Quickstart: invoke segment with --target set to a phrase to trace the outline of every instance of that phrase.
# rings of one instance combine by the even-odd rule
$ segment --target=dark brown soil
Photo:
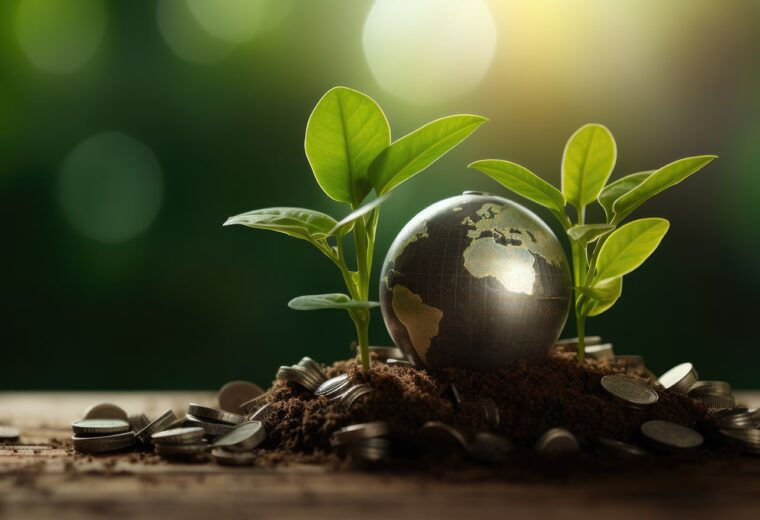
[[[520,362],[510,367],[487,373],[453,369],[438,372],[398,366],[390,366],[374,359],[370,373],[364,372],[355,360],[338,362],[327,369],[328,377],[347,372],[354,383],[370,383],[375,391],[356,403],[348,413],[327,400],[290,383],[275,382],[270,397],[272,412],[268,421],[268,438],[264,447],[276,451],[273,460],[285,460],[288,454],[328,454],[331,450],[329,438],[336,429],[353,423],[381,420],[388,421],[398,435],[413,435],[427,420],[443,421],[469,434],[481,431],[494,431],[504,434],[520,446],[530,446],[547,429],[559,426],[572,431],[584,447],[590,445],[595,438],[606,437],[626,441],[636,440],[639,426],[647,420],[662,419],[692,427],[706,420],[706,408],[682,394],[662,390],[658,403],[643,410],[631,409],[613,399],[600,386],[601,376],[623,371],[608,364],[592,361],[580,365],[571,354],[555,353],[544,361],[532,363]],[[491,429],[476,408],[466,402],[489,396],[500,406],[501,424],[496,430]],[[464,402],[460,407],[454,403],[449,388],[450,382],[456,386]]]

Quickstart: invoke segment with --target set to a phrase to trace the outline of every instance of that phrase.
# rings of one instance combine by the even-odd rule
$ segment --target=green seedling
[[[399,185],[425,169],[475,131],[488,119],[474,115],[452,115],[434,121],[392,142],[389,124],[385,115],[376,102],[364,94],[345,87],[335,87],[327,92],[316,105],[307,123],[305,141],[305,153],[317,182],[326,195],[332,199],[349,205],[351,212],[339,221],[326,214],[309,209],[282,207],[255,210],[229,218],[224,225],[240,224],[253,228],[274,230],[309,242],[334,263],[340,272],[348,294],[338,293],[300,296],[291,300],[288,305],[295,310],[345,309],[354,322],[363,367],[369,370],[368,332],[371,309],[380,304],[369,300],[369,285],[380,206]],[[345,241],[352,234],[356,258],[352,269],[346,260]]]
[[[655,251],[669,228],[669,222],[662,218],[643,218],[620,225],[628,216],[650,198],[666,189],[679,183],[711,162],[717,156],[707,155],[684,158],[654,170],[631,174],[607,184],[616,162],[617,150],[613,136],[605,126],[588,123],[576,131],[566,143],[561,166],[561,191],[518,164],[501,160],[480,160],[468,166],[484,173],[512,191],[547,208],[562,225],[570,241],[573,267],[574,307],[579,340],[578,359],[583,362],[585,351],[584,337],[586,319],[603,313],[611,308],[621,296],[623,277],[637,268]],[[586,207],[596,201],[603,209],[606,217],[604,223],[586,223]],[[567,212],[567,203],[574,208],[575,222]]]

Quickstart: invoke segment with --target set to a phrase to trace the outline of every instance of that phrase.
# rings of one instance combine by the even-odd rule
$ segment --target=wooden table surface
[[[23,429],[20,442],[0,447],[0,518],[17,519],[55,518],[59,520],[101,518],[171,519],[176,518],[306,518],[311,519],[400,518],[582,518],[586,519],[673,518],[677,513],[691,520],[695,518],[760,519],[760,457],[747,457],[680,472],[654,471],[645,478],[628,476],[626,471],[589,478],[523,482],[515,481],[459,481],[413,475],[331,470],[317,465],[298,465],[275,469],[227,468],[214,465],[147,464],[127,455],[76,458],[54,441],[70,436],[69,422],[79,417],[88,406],[97,402],[116,402],[130,413],[145,412],[151,417],[168,408],[183,411],[188,402],[214,403],[214,394],[201,392],[121,393],[84,392],[80,393],[0,393],[0,424],[10,424]],[[760,406],[760,393],[741,393],[738,400],[752,406]]]

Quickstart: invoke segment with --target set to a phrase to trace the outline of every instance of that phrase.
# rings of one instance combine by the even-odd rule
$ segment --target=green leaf
[[[677,160],[657,170],[637,186],[616,200],[613,206],[614,220],[617,224],[650,198],[666,189],[679,183],[714,160],[718,156],[712,155],[703,155]]]
[[[472,115],[452,115],[432,122],[397,140],[380,153],[370,166],[368,176],[378,195],[388,192],[426,168],[470,135],[481,125],[488,120],[484,117]]]
[[[362,201],[372,188],[367,177],[367,168],[380,152],[390,144],[390,129],[385,115],[373,99],[357,91],[344,87],[335,87],[326,93],[317,104],[309,118],[306,129],[305,146],[306,155],[319,185],[330,198],[356,206]]]
[[[390,193],[386,193],[355,210],[338,222],[331,231],[331,235],[342,235],[351,230],[355,221],[379,207],[390,195]],[[371,218],[376,219],[375,214]]]
[[[615,228],[615,226],[610,224],[587,224],[585,225],[577,225],[570,228],[567,231],[568,236],[572,239],[584,245],[591,243],[606,233],[607,233]]]
[[[582,316],[591,317],[599,315],[606,311],[614,305],[622,294],[622,283],[623,277],[617,277],[597,284],[591,288],[577,288],[583,295],[580,304],[580,311]]]
[[[634,270],[642,264],[656,249],[669,228],[669,222],[662,218],[647,218],[629,222],[611,233],[600,249],[596,267],[593,286],[606,280],[622,276]]]
[[[606,127],[598,124],[586,124],[579,129],[569,138],[564,151],[562,163],[562,191],[566,200],[574,206],[579,212],[587,205],[596,199],[609,177],[615,165],[617,152],[613,136]]]
[[[514,192],[549,209],[561,222],[565,222],[565,199],[560,191],[527,169],[515,163],[502,160],[481,160],[469,164],[468,167],[475,169],[487,175]]]
[[[604,187],[597,199],[599,203],[605,211],[607,222],[611,222],[614,216],[613,206],[616,200],[631,190],[635,188],[650,176],[654,170],[651,170],[628,175],[617,180]]]
[[[239,224],[254,228],[272,230],[313,242],[331,236],[331,232],[337,223],[332,217],[317,211],[301,208],[279,207],[254,210],[228,218],[224,226]]]
[[[301,296],[291,299],[288,305],[291,309],[298,310],[342,309],[346,310],[357,309],[368,309],[380,306],[378,302],[362,301],[353,300],[347,295],[340,293],[328,293],[330,294],[308,295]]]

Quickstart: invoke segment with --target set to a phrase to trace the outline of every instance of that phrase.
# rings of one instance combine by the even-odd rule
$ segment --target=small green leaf
[[[568,236],[572,239],[584,245],[586,245],[593,242],[606,233],[607,233],[615,228],[615,226],[610,224],[588,224],[584,225],[577,225],[570,228],[567,231]]]
[[[352,228],[355,221],[359,218],[369,213],[380,206],[390,195],[390,193],[386,193],[363,205],[339,221],[331,231],[331,235],[342,235],[348,232]],[[372,219],[377,218],[373,214]]]
[[[617,277],[597,284],[592,288],[577,288],[583,295],[580,304],[580,311],[582,316],[591,317],[601,314],[613,306],[622,294],[622,283],[623,277]]]
[[[656,249],[669,228],[669,223],[666,219],[658,218],[646,218],[633,221],[624,225],[611,233],[600,249],[596,267],[596,272],[593,285],[597,285],[601,282],[627,274],[639,267]]]
[[[564,151],[562,163],[562,191],[566,200],[574,206],[578,211],[596,199],[609,177],[615,165],[617,152],[613,136],[605,126],[597,124],[588,124],[583,126],[574,133],[568,141]]]
[[[562,223],[565,219],[565,199],[560,191],[527,169],[515,163],[502,160],[481,160],[469,164],[468,167],[475,169],[487,175],[514,192],[549,209]]]
[[[330,216],[317,211],[301,208],[279,207],[254,210],[228,218],[224,226],[239,224],[254,228],[272,230],[313,242],[330,236],[332,230],[338,223]]]
[[[326,93],[317,104],[309,118],[306,129],[305,146],[306,155],[319,185],[330,198],[356,206],[362,201],[372,188],[367,177],[367,168],[380,152],[390,144],[390,129],[385,115],[373,99],[357,91],[344,87],[335,87]]]
[[[341,293],[327,293],[329,294],[309,295],[300,296],[292,299],[288,304],[291,309],[298,310],[345,309],[343,310],[360,309],[369,309],[380,306],[378,302],[352,300],[349,296]]]
[[[637,186],[620,197],[614,202],[613,209],[615,215],[614,220],[617,224],[650,198],[668,188],[677,184],[698,171],[715,159],[716,155],[704,155],[681,159],[673,162],[655,171],[646,179]]]
[[[628,175],[613,182],[604,187],[597,199],[599,203],[605,211],[607,222],[611,222],[614,216],[613,206],[616,200],[636,187],[649,177],[654,170],[651,170]]]
[[[378,155],[369,167],[369,179],[379,195],[390,191],[403,182],[425,169],[471,134],[481,125],[488,120],[484,117],[472,115],[452,115],[432,122],[395,141]]]

